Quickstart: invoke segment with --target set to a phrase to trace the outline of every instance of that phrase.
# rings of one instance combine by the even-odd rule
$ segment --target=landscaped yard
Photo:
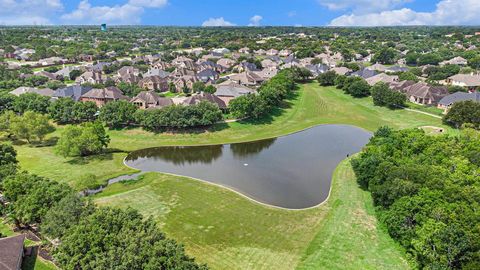
[[[110,187],[97,198],[98,204],[107,205],[130,206],[156,218],[168,235],[185,244],[189,253],[216,269],[291,269],[297,267],[305,269],[408,269],[404,255],[386,233],[378,228],[370,196],[358,188],[348,162],[343,162],[337,169],[332,187],[332,195],[326,204],[313,209],[302,211],[279,210],[255,204],[232,192],[221,188],[185,178],[153,173],[149,174],[139,183],[119,184]],[[456,133],[441,124],[441,119],[416,112],[401,110],[394,111],[381,107],[373,106],[371,98],[355,99],[332,87],[320,87],[315,83],[302,85],[297,95],[283,111],[279,111],[274,117],[257,122],[248,121],[218,125],[206,131],[200,130],[196,132],[171,134],[155,134],[138,129],[109,131],[111,148],[124,151],[164,145],[192,145],[242,142],[284,135],[320,124],[351,124],[372,131],[385,124],[399,129],[426,126],[444,127],[447,133]],[[75,185],[86,174],[94,174],[100,182],[118,175],[134,172],[121,164],[126,153],[118,152],[97,157],[66,159],[55,154],[52,147],[36,148],[24,145],[16,146],[21,167],[33,173]],[[51,136],[59,136],[60,129]]]
[[[30,256],[32,257],[27,257],[24,261],[22,265],[22,270],[53,270],[58,269],[57,267],[50,262],[48,262],[37,256]],[[15,233],[11,227],[7,224],[5,222],[1,217],[0,220],[0,234],[4,237],[8,237],[16,235],[18,233]],[[39,244],[35,242],[27,239],[26,238],[25,245],[30,246],[35,245]]]

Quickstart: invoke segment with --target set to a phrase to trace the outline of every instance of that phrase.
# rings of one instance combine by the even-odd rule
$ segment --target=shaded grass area
[[[127,153],[111,153],[88,157],[66,158],[58,155],[54,152],[52,147],[32,147],[25,145],[16,147],[21,167],[32,173],[36,174],[69,184],[79,189],[84,188],[82,182],[87,175],[95,175],[95,181],[99,184],[105,183],[108,179],[113,178],[118,176],[135,172],[136,171],[123,165],[123,160]]]
[[[331,197],[326,203],[316,208],[300,211],[291,211],[272,208],[255,203],[233,192],[213,185],[205,184],[189,178],[173,176],[156,173],[148,173],[140,182],[116,183],[95,197],[96,204],[123,207],[132,207],[157,220],[167,235],[185,244],[188,253],[196,257],[198,261],[207,263],[213,269],[401,269],[408,269],[404,253],[383,230],[379,229],[373,211],[372,200],[368,193],[358,188],[348,161],[343,161],[334,173]]]

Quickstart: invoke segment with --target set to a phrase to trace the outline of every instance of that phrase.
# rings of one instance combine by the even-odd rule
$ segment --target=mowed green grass
[[[373,211],[372,200],[368,193],[358,188],[348,160],[341,162],[334,174],[331,196],[325,204],[312,209],[297,211],[276,209],[253,202],[231,191],[188,178],[172,176],[156,173],[149,173],[139,182],[118,183],[109,187],[95,198],[96,204],[120,207],[131,207],[137,209],[145,215],[154,217],[167,235],[185,244],[187,252],[200,262],[206,263],[213,269],[402,269],[409,269],[404,253],[383,230],[379,229]]]
[[[290,211],[271,208],[254,203],[228,190],[186,178],[154,173],[150,173],[139,183],[117,184],[110,187],[96,199],[99,204],[136,208],[144,214],[155,218],[169,236],[186,244],[187,252],[216,269],[408,269],[403,253],[383,231],[378,228],[369,195],[358,188],[348,163],[343,162],[336,171],[331,198],[323,206],[303,211]],[[398,129],[426,126],[444,127],[449,134],[457,132],[442,125],[440,119],[420,113],[402,110],[393,111],[382,107],[373,106],[371,98],[355,99],[332,87],[321,87],[314,83],[301,85],[297,95],[280,111],[270,119],[255,122],[247,121],[217,125],[207,130],[188,132],[154,134],[140,129],[118,130],[108,131],[111,138],[110,147],[121,151],[110,154],[86,158],[64,158],[55,154],[52,147],[16,146],[20,166],[28,171],[77,186],[80,179],[87,174],[94,174],[101,182],[115,176],[135,172],[122,164],[127,151],[156,146],[216,144],[249,141],[285,135],[320,124],[350,124],[372,131],[385,124]],[[59,136],[61,127],[50,137]]]
[[[333,87],[320,87],[316,82],[302,85],[294,98],[290,100],[283,110],[270,119],[264,119],[260,121],[246,121],[217,125],[209,129],[186,132],[156,134],[139,129],[113,130],[109,131],[111,142],[109,147],[120,151],[114,153],[84,158],[65,158],[54,153],[53,147],[32,147],[28,145],[15,146],[18,152],[18,158],[22,167],[33,173],[75,185],[87,174],[92,174],[96,176],[99,183],[103,183],[110,178],[125,174],[133,173],[135,171],[123,165],[123,159],[129,151],[152,147],[170,145],[195,145],[218,144],[249,141],[275,137],[292,133],[320,124],[350,124],[372,131],[383,125],[387,125],[399,129],[426,126],[440,126],[445,128],[446,132],[456,132],[441,124],[441,120],[421,113],[402,110],[391,110],[373,105],[371,98],[356,99]],[[63,127],[58,127],[56,132],[48,137],[59,137]]]
[[[281,136],[311,127],[320,124],[351,124],[372,131],[383,125],[387,125],[399,129],[419,127],[425,125],[445,127],[448,131],[452,131],[442,125],[441,120],[425,114],[403,110],[392,110],[382,107],[374,106],[371,98],[356,99],[333,87],[320,87],[317,83],[301,84],[297,96],[291,100],[280,114],[269,119],[258,121],[244,121],[215,126],[208,130],[195,132],[184,132],[155,134],[138,129],[110,131],[111,141],[111,147],[128,151],[143,148],[168,145],[185,145],[218,144],[250,141]]]

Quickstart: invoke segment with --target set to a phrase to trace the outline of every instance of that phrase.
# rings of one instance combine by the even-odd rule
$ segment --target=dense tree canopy
[[[110,140],[103,126],[100,122],[89,122],[79,125],[70,125],[65,127],[57,143],[56,148],[56,152],[66,157],[71,156],[86,156],[100,153],[107,147]]]
[[[378,130],[361,155],[351,161],[359,184],[370,191],[378,209],[381,220],[385,223],[391,236],[402,244],[414,257],[422,269],[478,269],[480,265],[480,232],[478,228],[480,217],[480,180],[478,173],[480,166],[480,134],[472,130],[465,130],[459,137],[439,136],[429,136],[419,129],[395,131],[385,127]]]
[[[443,122],[454,127],[458,128],[465,124],[470,124],[477,129],[480,129],[480,103],[473,101],[463,101],[454,103],[452,107],[448,110],[447,114],[443,118]]]
[[[183,247],[172,240],[166,238],[164,234],[158,229],[158,225],[151,219],[146,220],[136,211],[131,209],[123,210],[111,208],[99,208],[91,214],[80,219],[77,225],[72,226],[66,231],[61,239],[63,244],[54,251],[54,256],[62,268],[67,270],[84,269],[184,269],[192,270],[197,269],[207,269],[207,267],[198,265],[185,254]]]
[[[380,82],[371,88],[371,92],[374,104],[378,106],[383,106],[387,107],[391,109],[395,109],[400,108],[405,106],[406,98],[405,94],[390,89],[387,84]]]
[[[137,110],[137,108],[134,104],[129,102],[125,100],[119,100],[117,101],[109,102],[102,107],[100,111],[99,119],[105,123],[108,127],[113,128],[117,128],[121,127],[126,126],[134,122],[134,115]]]

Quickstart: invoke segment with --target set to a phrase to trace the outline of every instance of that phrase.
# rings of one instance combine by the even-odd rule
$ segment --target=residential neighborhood
[[[480,161],[480,28],[472,24],[457,26],[456,20],[435,21],[448,12],[461,13],[449,5],[468,6],[468,2],[437,0],[439,11],[429,17],[427,23],[419,23],[428,11],[411,11],[420,1],[356,1],[310,1],[328,11],[327,16],[346,12],[323,27],[290,23],[308,15],[289,8],[276,12],[285,3],[270,1],[226,6],[247,19],[244,24],[211,13],[226,3],[185,2],[132,0],[114,5],[83,0],[77,9],[63,15],[64,1],[34,1],[7,1],[9,13],[21,3],[26,11],[43,4],[56,10],[33,25],[13,25],[14,17],[0,15],[0,269],[195,269],[479,269],[480,245]],[[181,26],[144,24],[142,13],[159,20],[184,18]],[[245,8],[269,6],[270,15],[245,16]],[[199,26],[187,25],[197,13],[213,15]],[[390,17],[390,12],[410,14],[408,25],[396,26],[403,16]],[[274,16],[288,17],[287,26],[276,26]],[[68,20],[79,24],[62,24],[57,20]],[[182,15],[174,10],[189,10]]]

